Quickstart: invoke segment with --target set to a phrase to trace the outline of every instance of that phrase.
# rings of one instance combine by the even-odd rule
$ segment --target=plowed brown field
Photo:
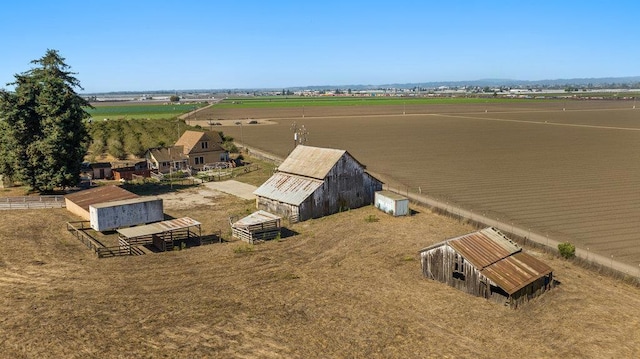
[[[272,126],[251,125],[220,127],[224,132],[254,147],[284,157],[293,147],[292,122],[303,124],[309,132],[308,145],[346,149],[372,171],[395,186],[425,194],[518,226],[560,241],[571,241],[579,247],[638,267],[640,258],[640,109],[633,109],[631,101],[532,101],[528,102],[461,105],[306,107],[302,118],[302,108],[264,109],[208,109],[208,116],[215,118],[270,118],[277,124]]]

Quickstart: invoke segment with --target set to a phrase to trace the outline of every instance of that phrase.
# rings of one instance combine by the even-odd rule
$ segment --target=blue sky
[[[640,76],[640,47],[638,43],[638,18],[640,2],[634,1],[377,1],[190,1],[119,1],[6,1],[0,13],[0,87],[13,80],[13,75],[30,69],[32,60],[41,57],[47,49],[57,49],[77,75],[86,92],[239,88],[277,88],[312,85],[374,84],[471,80],[494,78],[533,80],[582,77]]]

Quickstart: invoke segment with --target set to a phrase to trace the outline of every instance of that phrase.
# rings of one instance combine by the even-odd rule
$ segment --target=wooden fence
[[[114,247],[107,247],[86,232],[91,229],[88,221],[73,221],[66,223],[68,231],[98,256],[98,258],[103,258],[119,256],[128,256],[142,254],[138,251],[134,251],[131,246],[127,247],[120,246]]]
[[[61,208],[65,207],[65,203],[64,196],[58,195],[44,195],[40,196],[33,196],[11,197],[4,197],[0,198],[0,210],[23,209],[31,209],[54,208]]]

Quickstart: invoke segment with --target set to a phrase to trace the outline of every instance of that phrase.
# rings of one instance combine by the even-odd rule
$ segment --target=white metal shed
[[[408,198],[390,191],[383,190],[375,192],[374,202],[376,207],[377,208],[386,213],[390,214],[394,216],[404,216],[410,214],[409,209],[409,202]]]

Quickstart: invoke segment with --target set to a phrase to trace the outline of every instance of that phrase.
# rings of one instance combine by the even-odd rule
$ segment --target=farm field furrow
[[[326,107],[305,108],[305,117],[291,115],[293,108],[282,109],[278,119],[278,109],[242,109],[237,112],[255,111],[251,118],[270,118],[276,124],[268,126],[245,126],[223,127],[224,132],[253,147],[285,157],[293,147],[291,123],[305,126],[309,133],[308,145],[346,149],[391,186],[415,193],[422,193],[452,204],[497,218],[540,234],[547,233],[555,239],[571,241],[581,248],[588,245],[590,250],[625,261],[636,266],[640,263],[640,235],[634,235],[634,226],[640,216],[640,110],[634,110],[630,101],[572,101],[568,100],[458,105],[417,105],[404,108],[408,115],[396,114],[404,106]],[[231,109],[222,109],[220,114],[232,115]],[[214,106],[210,115],[218,114]]]

